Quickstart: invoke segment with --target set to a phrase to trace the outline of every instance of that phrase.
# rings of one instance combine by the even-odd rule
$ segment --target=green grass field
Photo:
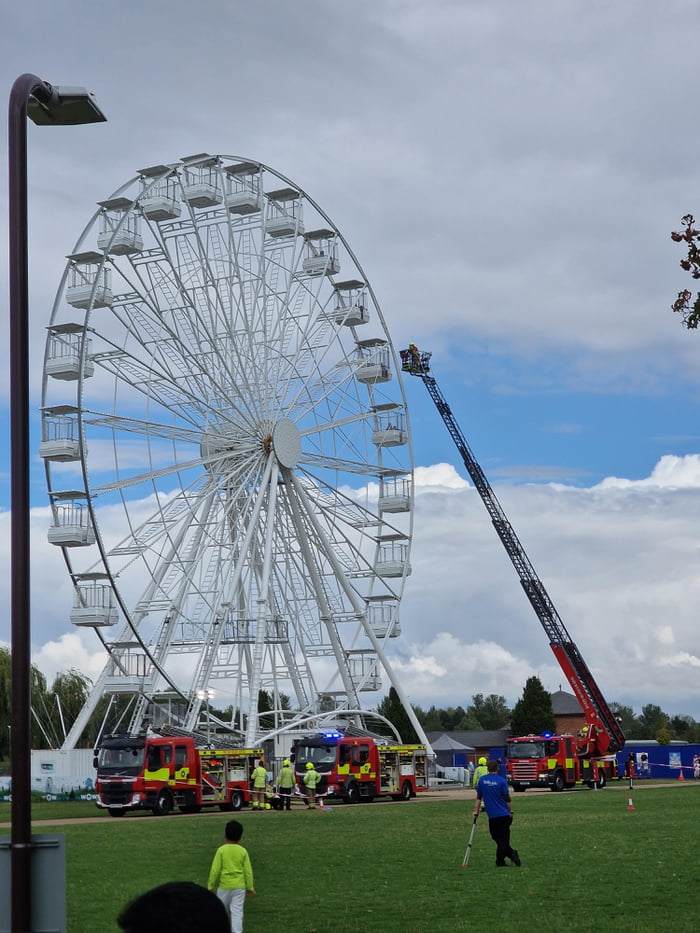
[[[649,931],[697,929],[697,895],[700,872],[694,841],[700,816],[700,784],[635,787],[631,794],[636,810],[628,810],[628,787],[612,786],[603,791],[515,795],[512,842],[522,855],[522,868],[496,869],[485,817],[478,822],[469,868],[461,867],[471,825],[471,800],[427,799],[420,802],[338,806],[326,811],[242,812],[243,840],[251,855],[258,895],[246,901],[245,933],[268,933],[279,928],[287,933],[334,933],[345,929],[383,933],[435,933],[480,928],[495,931]],[[176,815],[166,818],[139,815],[61,826],[37,826],[35,831],[66,833],[68,933],[99,933],[116,930],[114,919],[126,900],[153,886],[169,880],[191,880],[205,885],[212,854],[221,841],[228,815],[215,812],[190,816]],[[34,819],[96,813],[84,804],[38,804]]]

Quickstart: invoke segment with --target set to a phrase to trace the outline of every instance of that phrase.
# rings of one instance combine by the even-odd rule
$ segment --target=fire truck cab
[[[363,735],[358,736],[333,730],[301,738],[295,743],[292,751],[298,786],[303,794],[303,779],[307,763],[311,762],[320,776],[316,795],[349,803],[370,802],[376,797],[389,796],[396,800],[408,800],[417,793],[428,789],[428,778],[426,762],[426,746],[420,745],[390,744],[378,737]]]
[[[192,736],[119,735],[106,737],[96,751],[95,764],[97,771],[97,807],[108,809],[110,816],[121,816],[129,810],[150,809],[156,815],[167,815],[177,806],[183,813],[195,813],[205,806],[217,805],[222,810],[237,810],[250,801],[250,773],[263,750],[238,748],[216,749],[199,747]]]

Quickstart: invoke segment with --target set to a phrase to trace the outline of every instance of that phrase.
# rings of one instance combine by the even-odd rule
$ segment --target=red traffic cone
[[[684,778],[682,766],[681,766],[678,779],[679,781],[683,781],[685,780]]]
[[[632,798],[630,795],[628,798],[628,802],[627,809],[630,810],[634,810],[636,809],[634,805],[633,804]]]

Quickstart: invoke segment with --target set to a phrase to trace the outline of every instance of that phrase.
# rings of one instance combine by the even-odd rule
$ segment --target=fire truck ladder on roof
[[[497,533],[518,574],[522,586],[549,640],[552,649],[586,715],[593,752],[597,754],[614,753],[624,746],[625,738],[616,718],[608,706],[585,661],[571,638],[489,483],[482,469],[473,454],[453,414],[434,377],[429,374],[431,353],[419,351],[414,346],[401,352],[402,370],[422,379],[462,457],[465,467],[487,510]],[[595,726],[604,733],[593,736],[591,726]]]

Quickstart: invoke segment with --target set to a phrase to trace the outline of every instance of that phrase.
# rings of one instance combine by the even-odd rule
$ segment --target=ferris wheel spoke
[[[201,441],[201,429],[196,429],[180,424],[169,424],[141,419],[119,416],[109,413],[95,411],[83,410],[83,421],[90,426],[106,428],[111,431],[137,435],[143,438],[155,437],[171,441],[180,441],[193,445],[199,445]]]
[[[161,257],[150,257],[134,266],[138,272],[145,268],[150,272],[151,289],[163,294],[170,301],[153,304],[142,292],[147,290],[144,278],[140,277],[137,285],[128,278],[130,286],[141,290],[127,293],[115,306],[120,315],[125,333],[131,331],[149,354],[145,360],[123,360],[112,353],[105,356],[103,365],[118,367],[128,375],[138,375],[141,369],[141,380],[147,384],[154,357],[159,360],[164,374],[160,377],[167,383],[174,383],[175,390],[194,400],[222,393],[230,377],[227,360],[218,351],[218,342],[209,340],[203,349],[200,334],[207,326],[198,309],[197,303],[184,285],[180,271],[175,268],[176,261],[169,252],[165,241],[162,248],[162,259],[167,261],[167,266],[160,261]],[[205,358],[209,365],[192,369],[192,360]],[[199,345],[199,356],[192,356],[190,338]],[[182,391],[183,373],[186,378],[187,392]],[[186,298],[175,300],[176,295]]]

